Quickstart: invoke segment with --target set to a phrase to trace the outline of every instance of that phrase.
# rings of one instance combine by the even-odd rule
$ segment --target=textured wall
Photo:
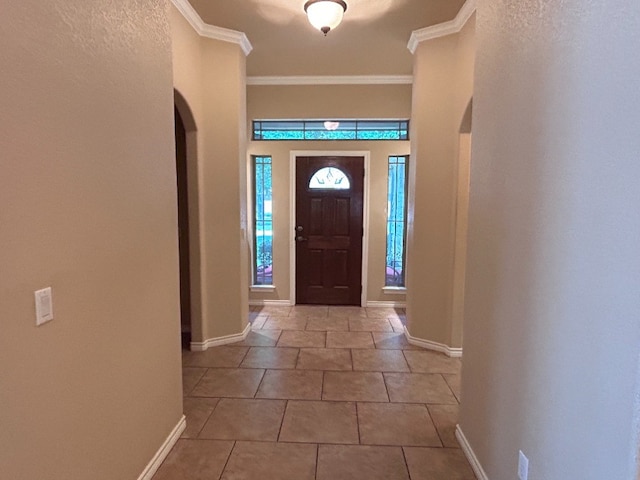
[[[0,477],[10,479],[124,480],[137,478],[182,416],[181,394],[175,168],[170,43],[165,1],[27,0],[3,3],[0,36],[0,106],[0,167],[0,444]],[[33,291],[48,286],[53,287],[54,321],[36,328]]]
[[[461,425],[491,480],[516,479],[519,448],[530,457],[530,479],[630,480],[635,477],[633,460],[637,447],[633,421],[640,340],[640,256],[637,249],[640,242],[640,162],[640,93],[637,82],[640,70],[640,5],[636,0],[590,1],[480,1],[478,9],[478,48],[474,110],[470,216]]]
[[[462,344],[461,315],[454,317],[454,285],[461,285],[454,281],[454,266],[456,259],[456,221],[458,197],[467,193],[458,191],[460,127],[473,92],[474,42],[475,17],[471,17],[461,32],[420,43],[414,57],[414,71],[412,132],[408,234],[407,309],[408,328],[413,336],[457,348]]]

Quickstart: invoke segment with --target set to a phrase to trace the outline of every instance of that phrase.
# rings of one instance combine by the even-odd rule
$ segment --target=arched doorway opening
[[[176,162],[178,225],[180,272],[181,338],[183,348],[189,349],[193,336],[198,337],[201,330],[199,266],[199,255],[198,240],[199,236],[198,215],[196,133],[197,129],[193,115],[185,99],[178,91],[174,91],[175,144],[176,148]]]

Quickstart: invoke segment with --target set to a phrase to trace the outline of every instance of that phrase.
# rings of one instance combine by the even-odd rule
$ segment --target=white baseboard
[[[293,306],[293,303],[289,300],[250,300],[249,303],[250,306],[283,306],[287,307],[289,306]]]
[[[453,358],[461,358],[463,353],[463,349],[450,347],[446,345],[435,342],[414,337],[410,333],[406,326],[405,328],[405,335],[409,343],[413,345],[421,347],[426,349],[435,351],[443,353]]]
[[[151,480],[178,440],[186,427],[186,417],[183,415],[179,422],[156,453],[142,473],[138,478],[138,480]]]
[[[478,480],[489,480],[489,478],[485,472],[482,466],[476,456],[468,441],[461,428],[460,425],[457,425],[455,434],[458,441],[460,445],[462,450],[470,464]]]
[[[405,308],[406,306],[406,302],[394,302],[374,301],[369,301],[366,303],[366,307],[371,308]]]
[[[190,347],[191,351],[199,352],[208,350],[209,348],[219,346],[236,343],[245,340],[251,329],[251,325],[248,323],[243,332],[239,334],[235,334],[217,338],[209,339],[203,342],[191,342]]]

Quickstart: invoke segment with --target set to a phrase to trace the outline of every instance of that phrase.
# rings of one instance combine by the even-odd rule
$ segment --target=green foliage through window
[[[254,275],[254,285],[273,285],[273,249],[272,240],[273,234],[272,211],[272,157],[260,156],[253,156],[253,161],[254,225],[254,263],[253,267]]]
[[[388,161],[388,195],[387,218],[387,241],[385,286],[405,287],[405,253],[406,231],[407,179],[407,156],[391,156]]]

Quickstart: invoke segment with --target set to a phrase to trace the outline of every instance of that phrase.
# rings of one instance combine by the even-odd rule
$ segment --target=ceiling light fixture
[[[336,28],[341,22],[344,14],[347,9],[347,4],[342,0],[309,0],[304,4],[304,9],[307,14],[309,21],[314,27],[322,32],[326,36],[329,31]]]

